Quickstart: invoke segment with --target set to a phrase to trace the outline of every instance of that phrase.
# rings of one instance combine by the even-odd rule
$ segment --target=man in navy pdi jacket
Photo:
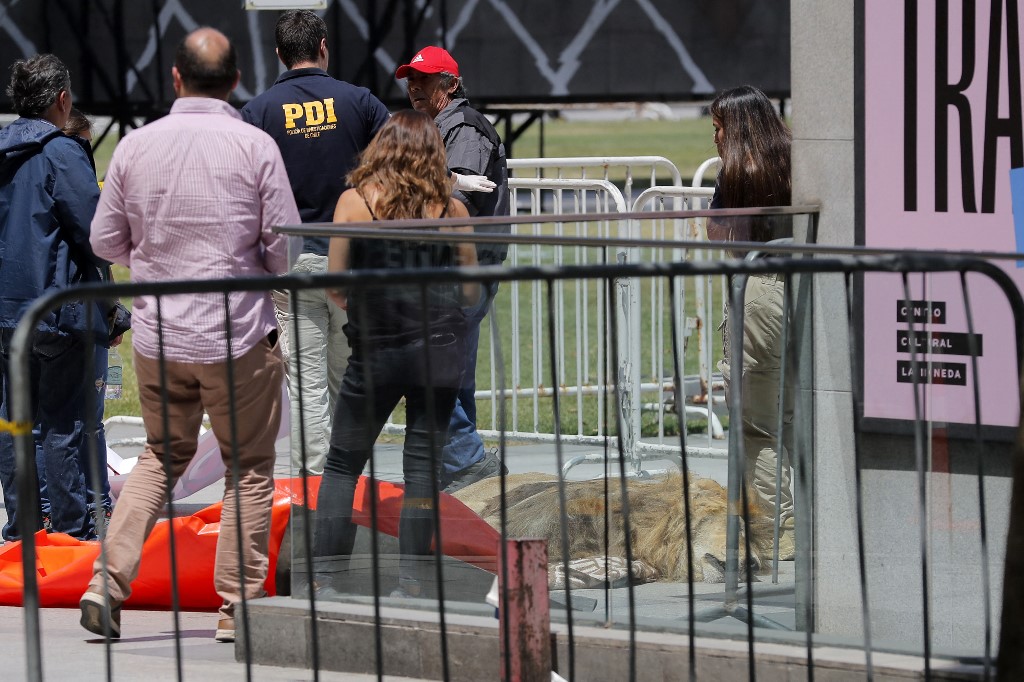
[[[274,30],[278,56],[287,69],[273,86],[247,103],[240,112],[245,120],[267,132],[278,144],[288,175],[302,223],[332,222],[337,201],[347,186],[345,176],[357,166],[359,156],[391,114],[369,90],[332,78],[326,71],[329,61],[326,23],[311,10],[297,10],[281,13]],[[328,300],[325,290],[299,290],[296,295],[297,310],[292,310],[289,295],[276,291],[274,296],[289,358],[292,468],[297,474],[303,466],[309,474],[321,475],[329,448],[336,400],[350,352],[343,328],[347,322],[347,313]],[[303,237],[303,249],[293,267],[293,272],[316,274],[327,271],[328,237]]]

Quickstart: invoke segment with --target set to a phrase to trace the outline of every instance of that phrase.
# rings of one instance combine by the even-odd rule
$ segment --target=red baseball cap
[[[396,71],[396,79],[406,79],[410,68],[424,73],[434,73],[447,72],[459,77],[458,64],[446,49],[434,46],[428,46],[419,51],[408,64],[400,66]]]

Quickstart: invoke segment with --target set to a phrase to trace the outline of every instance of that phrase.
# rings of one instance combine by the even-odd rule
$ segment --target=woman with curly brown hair
[[[351,555],[356,530],[351,518],[356,484],[388,416],[404,396],[406,403],[406,436],[403,451],[404,496],[399,526],[400,578],[396,596],[420,594],[422,573],[430,553],[441,453],[464,366],[466,323],[463,306],[475,302],[477,284],[433,283],[426,286],[388,284],[329,293],[333,301],[348,311],[349,323],[344,327],[352,352],[338,396],[331,441],[320,490],[313,551],[317,566],[317,588],[332,587],[331,575],[322,570],[324,556]],[[348,177],[349,188],[339,199],[334,217],[336,223],[424,218],[469,217],[466,208],[451,196],[451,184],[447,176],[445,148],[437,128],[428,115],[409,110],[394,114],[363,153],[359,165]],[[419,242],[409,240],[332,238],[327,269],[332,272],[359,269],[399,269],[434,268],[477,264],[473,243]],[[468,227],[439,229],[456,233],[473,231]]]
[[[781,274],[750,275],[744,294],[744,329],[742,349],[733,349],[730,342],[730,307],[727,299],[722,327],[724,359],[718,364],[729,392],[732,361],[742,361],[742,433],[746,463],[746,480],[764,503],[772,509],[779,497],[781,531],[778,550],[781,561],[794,558],[793,497],[790,484],[789,444],[792,439],[792,386],[785,392],[783,446],[777,454],[781,383],[783,306],[786,280]],[[711,104],[714,140],[723,162],[710,208],[746,208],[783,206],[791,204],[791,132],[768,97],[756,87],[742,86],[721,93]],[[790,216],[709,217],[707,230],[709,239],[742,242],[764,242],[792,235]],[[776,478],[777,456],[782,456],[781,478]]]

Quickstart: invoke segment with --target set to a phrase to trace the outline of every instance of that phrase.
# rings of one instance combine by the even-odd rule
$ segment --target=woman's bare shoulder
[[[364,198],[358,190],[353,188],[343,192],[337,203],[334,218],[334,222],[345,222],[371,220],[372,218]]]
[[[457,199],[451,197],[448,204],[448,215],[451,217],[456,217],[460,218],[469,217],[468,211],[465,205]]]

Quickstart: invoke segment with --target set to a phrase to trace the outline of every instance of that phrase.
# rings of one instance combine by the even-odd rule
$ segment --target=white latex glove
[[[453,189],[465,192],[476,192],[491,193],[497,185],[485,176],[477,175],[463,175],[452,172]]]

